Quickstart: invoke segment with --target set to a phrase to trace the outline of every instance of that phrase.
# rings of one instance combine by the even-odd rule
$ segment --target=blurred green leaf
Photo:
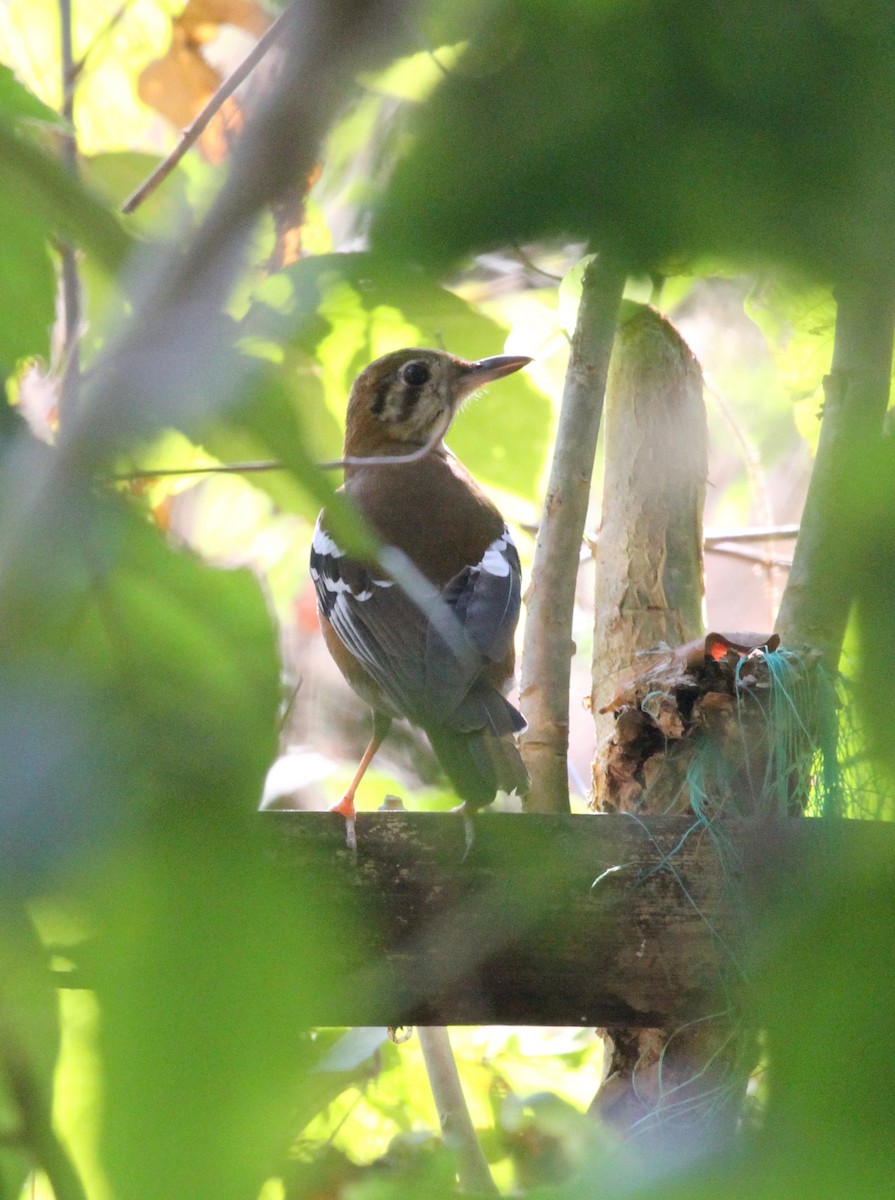
[[[133,502],[84,492],[55,474],[56,452],[18,447],[8,458],[2,493],[4,570],[0,583],[5,649],[0,729],[3,758],[0,846],[3,879],[30,893],[51,886],[74,888],[88,900],[98,934],[90,966],[101,999],[106,1163],[117,1196],[158,1194],[220,1197],[252,1195],[277,1164],[293,1131],[294,1112],[313,1106],[313,1081],[305,1097],[300,1080],[310,1062],[305,1014],[333,980],[333,955],[350,931],[350,915],[338,912],[274,858],[257,807],[265,772],[275,753],[279,674],[274,631],[260,589],[248,573],[215,571],[188,554],[174,551]]]
[[[327,994],[335,969],[334,926],[342,939],[350,936],[350,918],[293,876],[271,853],[260,815],[237,820],[225,810],[194,810],[184,794],[181,811],[153,824],[150,834],[120,851],[98,884],[103,916],[102,957],[97,966],[107,1098],[104,1137],[109,1172],[118,1196],[179,1195],[220,1200],[253,1196],[282,1159],[294,1129],[295,1114],[319,1102],[315,1089],[319,1081],[307,1074],[314,1056],[307,1030],[307,1009]]]
[[[0,179],[0,227],[5,232],[0,244],[0,301],[4,317],[0,325],[0,372],[7,374],[18,359],[31,354],[48,356],[50,327],[54,321],[55,277],[48,251],[45,226],[30,205],[22,204],[19,182],[13,172],[4,171]],[[60,125],[60,119],[19,82],[8,67],[0,65],[0,142],[5,128],[7,137],[15,137],[14,129],[32,122]]]
[[[157,155],[120,151],[96,155],[83,159],[80,165],[81,176],[85,183],[114,210],[118,210],[123,202],[158,166]],[[182,230],[187,211],[187,181],[182,170],[175,168],[165,180],[163,186],[152,192],[136,210],[125,218],[126,227],[130,230],[154,235],[163,240]]]
[[[117,219],[55,159],[40,146],[19,134],[7,119],[0,117],[0,150],[4,163],[7,193],[25,211],[42,220],[48,228],[65,236],[94,255],[107,269],[113,271],[121,266],[131,246],[130,239]]]
[[[428,1132],[417,1131],[397,1136],[393,1139],[386,1154],[376,1161],[352,1187],[352,1195],[359,1200],[394,1200],[401,1197],[446,1197],[456,1194],[455,1174],[456,1168],[454,1154],[441,1139]]]
[[[0,66],[0,154],[4,167],[0,180],[0,225],[5,233],[0,242],[0,304],[4,314],[0,326],[0,372],[8,375],[18,359],[35,354],[49,359],[49,333],[55,317],[55,276],[47,239],[58,232],[91,251],[108,270],[120,266],[130,242],[114,218],[92,197],[30,133],[40,125],[62,125],[60,119],[17,80],[8,68]]]
[[[5,233],[0,240],[0,302],[4,315],[0,328],[0,375],[8,375],[18,359],[31,355],[49,356],[49,336],[55,313],[55,275],[49,255],[43,223],[19,203],[6,178],[0,178],[0,225]]]
[[[746,312],[763,332],[774,360],[779,379],[793,403],[799,430],[812,447],[816,447],[819,431],[818,415],[823,405],[823,378],[829,370],[832,357],[836,310],[835,300],[829,289],[796,285],[777,277],[763,280],[747,299]]]
[[[4,668],[0,681],[3,702],[0,741],[6,765],[2,781],[0,856],[8,869],[37,878],[48,869],[55,874],[93,845],[95,850],[141,819],[146,806],[174,804],[185,795],[197,812],[234,805],[244,813],[255,808],[266,769],[275,754],[278,666],[273,626],[257,583],[245,572],[217,572],[188,554],[173,551],[135,506],[114,498],[99,499],[64,485],[51,474],[54,454],[44,450],[7,469],[0,500],[4,523],[0,608],[4,633]]]
[[[554,236],[591,239],[613,248],[636,269],[650,269],[672,256],[706,254],[797,263],[816,276],[873,271],[895,256],[892,215],[895,188],[895,12],[887,0],[859,0],[844,13],[837,0],[781,4],[774,0],[699,0],[682,8],[675,0],[582,4],[572,0],[504,0],[489,19],[487,31],[419,113],[413,147],[398,167],[373,227],[373,248],[405,258],[441,265],[490,247]]]

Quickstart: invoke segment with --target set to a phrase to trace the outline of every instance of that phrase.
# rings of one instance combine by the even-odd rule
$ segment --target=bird
[[[521,605],[521,567],[516,547],[501,512],[444,442],[445,433],[464,400],[485,385],[520,370],[532,361],[528,356],[503,355],[468,361],[441,350],[407,347],[380,357],[363,370],[351,387],[345,423],[343,492],[385,547],[375,562],[346,555],[333,535],[326,507],[320,512],[312,538],[309,570],[315,586],[319,620],[326,646],[348,684],[371,707],[373,718],[372,736],[346,793],[331,809],[345,817],[348,843],[356,850],[355,797],[362,778],[396,718],[403,717],[423,730],[461,802],[468,851],[473,839],[472,815],[493,801],[498,790],[524,794],[530,782],[514,738],[527,727],[523,716],[506,698],[514,672],[514,636]]]

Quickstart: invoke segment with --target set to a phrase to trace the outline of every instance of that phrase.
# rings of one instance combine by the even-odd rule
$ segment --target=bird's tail
[[[514,733],[525,728],[525,721],[514,707],[495,691],[493,701],[488,704],[489,714],[493,719],[483,728],[461,731],[441,725],[425,729],[434,751],[460,798],[477,809],[493,802],[498,790],[523,794],[529,789],[529,777],[515,742]]]

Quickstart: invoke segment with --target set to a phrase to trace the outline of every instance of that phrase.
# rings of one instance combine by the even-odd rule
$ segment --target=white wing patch
[[[345,552],[321,526],[322,513],[315,527],[312,539],[310,561],[310,575],[317,588],[325,612],[341,600],[340,612],[346,612],[345,600],[346,595],[357,601],[368,601],[374,593],[373,588],[387,588],[393,586],[393,581],[388,579],[375,579],[364,565],[346,560]]]
[[[321,557],[328,556],[332,558],[339,558],[344,557],[344,552],[331,537],[321,526],[321,520],[319,516],[312,536],[312,550]]]
[[[505,577],[510,573],[511,567],[506,553],[508,546],[515,549],[513,541],[508,529],[505,525],[502,535],[493,541],[487,548],[479,565],[480,569],[495,577]]]

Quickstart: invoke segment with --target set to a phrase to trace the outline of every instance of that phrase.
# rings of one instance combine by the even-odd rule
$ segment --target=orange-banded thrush
[[[310,564],[326,646],[348,683],[373,709],[373,735],[349,788],[335,809],[347,818],[349,842],[354,843],[354,793],[397,715],[424,729],[468,816],[494,800],[497,790],[525,792],[529,780],[513,737],[526,727],[523,717],[503,696],[513,677],[515,632],[522,598],[519,557],[500,512],[442,440],[462,401],[479,388],[529,364],[527,356],[498,356],[470,362],[441,351],[411,348],[391,353],[368,365],[352,386],[346,418],[344,491],[388,549],[378,563],[348,558],[329,532],[326,509],[321,512],[313,535]],[[381,564],[396,553],[423,586],[411,597]],[[383,458],[403,457],[430,447],[416,461],[382,462]],[[467,846],[473,835],[467,818]]]

